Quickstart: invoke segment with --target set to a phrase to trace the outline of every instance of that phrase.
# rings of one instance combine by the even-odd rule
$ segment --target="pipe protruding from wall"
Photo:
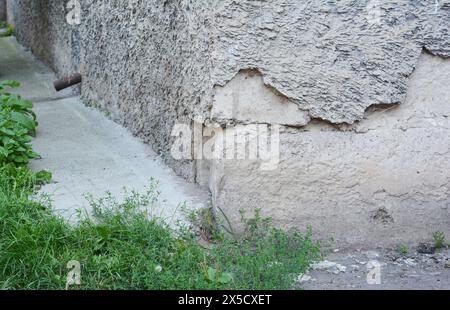
[[[72,76],[61,79],[54,82],[54,86],[56,91],[60,91],[67,88],[78,84],[82,82],[82,75],[78,73],[77,73],[73,75]]]

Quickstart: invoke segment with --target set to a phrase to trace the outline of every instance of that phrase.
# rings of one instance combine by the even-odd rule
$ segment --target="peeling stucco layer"
[[[364,121],[358,124],[339,127],[316,121],[300,130],[286,127],[280,135],[281,158],[278,167],[271,171],[261,170],[261,161],[216,160],[210,163],[211,187],[214,205],[226,213],[229,220],[239,227],[242,208],[250,218],[256,208],[261,208],[263,217],[271,217],[278,226],[285,228],[304,228],[310,225],[315,235],[327,239],[333,236],[337,243],[363,247],[370,245],[381,246],[414,243],[429,240],[435,230],[450,234],[450,91],[448,84],[450,77],[450,61],[424,54],[408,85],[408,95],[404,104],[386,109],[370,109]]]
[[[450,57],[450,1],[444,1],[399,1],[364,1],[358,0],[316,1],[280,0],[275,1],[225,1],[215,13],[216,39],[213,57],[215,64],[212,77],[219,85],[225,85],[240,69],[257,68],[262,72],[266,83],[291,99],[303,110],[308,111],[311,118],[317,118],[336,123],[352,123],[363,118],[366,109],[375,104],[404,103],[408,79],[413,71],[423,48],[436,55]]]

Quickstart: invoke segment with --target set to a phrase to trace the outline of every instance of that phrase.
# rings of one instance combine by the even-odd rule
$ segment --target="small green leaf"
[[[12,112],[11,114],[11,118],[22,126],[29,130],[27,131],[34,132],[36,128],[36,124],[34,120],[30,117],[22,113],[16,112]]]
[[[211,282],[215,282],[216,280],[217,273],[216,269],[209,267],[207,273],[207,280]]]

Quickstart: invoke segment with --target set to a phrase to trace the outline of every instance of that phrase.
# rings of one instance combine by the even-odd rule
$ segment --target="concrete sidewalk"
[[[110,192],[117,197],[123,197],[123,188],[141,191],[149,184],[152,177],[159,182],[160,200],[152,210],[152,214],[166,218],[171,225],[184,218],[178,207],[184,202],[190,210],[207,206],[210,198],[209,193],[175,175],[171,169],[167,168],[149,146],[135,138],[125,129],[107,118],[98,111],[84,106],[77,96],[71,96],[71,92],[56,93],[52,87],[52,83],[56,78],[53,72],[21,47],[14,37],[0,39],[0,80],[11,79],[21,82],[23,86],[18,91],[26,98],[34,101],[39,124],[37,136],[33,143],[35,150],[42,156],[41,160],[34,161],[31,165],[33,170],[48,170],[53,173],[54,183],[44,187],[42,191],[51,195],[55,211],[73,223],[77,209],[89,210],[89,206],[84,196],[89,193],[95,197],[101,197]]]

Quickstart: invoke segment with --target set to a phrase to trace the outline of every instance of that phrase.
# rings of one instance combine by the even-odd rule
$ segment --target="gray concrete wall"
[[[210,187],[216,207],[221,207],[237,224],[238,210],[260,207],[283,227],[293,226],[303,228],[310,223],[321,237],[332,235],[343,243],[391,244],[400,241],[412,241],[429,237],[433,230],[449,230],[448,189],[450,176],[446,150],[449,146],[445,107],[450,97],[441,68],[448,66],[450,51],[448,27],[450,4],[446,1],[367,1],[363,0],[323,1],[279,0],[275,1],[189,0],[165,1],[82,1],[81,25],[70,26],[64,19],[68,11],[63,0],[8,0],[18,39],[62,75],[79,70],[84,76],[82,96],[86,104],[99,108],[153,146],[180,175]],[[175,123],[189,123],[197,116],[223,125],[260,124],[277,124],[285,126],[281,136],[281,163],[276,171],[260,172],[258,162],[173,160],[169,151],[174,138],[169,135]]]
[[[6,0],[0,0],[0,21],[6,21]]]
[[[82,1],[81,25],[69,25],[66,21],[66,16],[70,12],[65,5],[68,1],[58,0],[17,0],[9,1],[18,38],[21,43],[31,48],[34,53],[45,60],[59,75],[63,76],[75,71],[80,71],[83,75],[82,97],[87,104],[103,110],[115,120],[130,129],[133,133],[152,145],[157,152],[161,153],[176,171],[191,181],[195,180],[195,163],[191,161],[175,162],[168,156],[171,143],[170,132],[176,122],[189,122],[194,114],[203,114],[212,92],[209,70],[210,66],[208,59],[210,38],[207,18],[208,6],[205,1]]]
[[[66,23],[64,5],[67,1],[16,1],[7,0],[8,22],[13,25],[16,36],[20,43],[31,49],[33,53],[43,60],[60,75],[65,75],[74,71],[80,62],[79,49],[82,45],[78,37],[78,32],[76,27],[72,27]]]

